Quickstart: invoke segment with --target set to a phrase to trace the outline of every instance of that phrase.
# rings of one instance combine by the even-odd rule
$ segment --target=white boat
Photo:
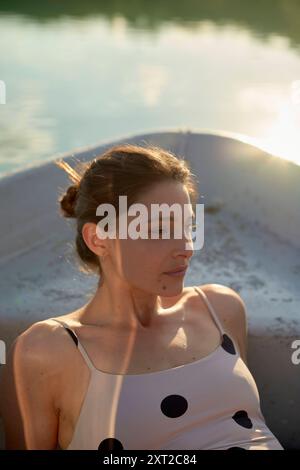
[[[213,283],[226,285],[238,291],[246,303],[248,318],[248,365],[256,381],[261,399],[261,407],[268,426],[286,449],[300,449],[300,364],[295,363],[296,350],[292,346],[297,339],[300,348],[300,167],[296,164],[271,155],[252,145],[229,135],[176,130],[129,137],[60,155],[71,164],[76,160],[88,160],[103,152],[106,148],[118,143],[155,144],[172,151],[188,160],[199,181],[200,203],[205,204],[205,237],[203,249],[195,252],[185,280],[185,286]],[[61,315],[81,306],[95,287],[97,279],[81,273],[73,259],[74,221],[67,221],[60,216],[57,200],[59,190],[70,184],[66,174],[54,164],[53,159],[44,163],[6,176],[0,180],[0,201],[1,237],[0,252],[1,280],[0,339],[5,342],[8,349],[13,339],[34,322],[53,316]]]

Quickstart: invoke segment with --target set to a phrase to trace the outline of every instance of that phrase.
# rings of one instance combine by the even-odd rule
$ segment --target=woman
[[[245,305],[240,296],[231,288],[217,284],[183,287],[184,271],[173,273],[187,267],[193,254],[193,245],[189,236],[174,237],[162,237],[162,220],[151,219],[142,228],[150,236],[146,238],[104,236],[97,223],[105,219],[96,209],[102,204],[109,204],[116,209],[116,224],[119,229],[121,217],[119,195],[127,196],[127,207],[139,202],[150,212],[153,204],[176,205],[183,209],[187,206],[193,214],[197,196],[197,187],[187,162],[160,148],[125,145],[111,148],[91,162],[80,166],[76,171],[61,160],[57,165],[67,171],[73,183],[59,201],[63,215],[76,219],[76,249],[85,271],[96,273],[99,278],[98,288],[90,300],[76,311],[37,322],[20,335],[13,344],[3,377],[1,405],[6,434],[6,448],[11,449],[97,449],[101,450],[132,449],[284,449],[266,425],[261,409],[256,384],[246,364],[246,343],[247,329]],[[174,216],[170,227],[173,232],[178,221]],[[127,218],[127,229],[133,220],[132,215]]]

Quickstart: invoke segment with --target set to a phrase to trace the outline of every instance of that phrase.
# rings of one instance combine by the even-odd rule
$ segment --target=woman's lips
[[[187,269],[187,267],[185,268],[183,268],[179,270],[171,272],[168,272],[164,273],[164,274],[172,276],[183,276],[185,273]]]

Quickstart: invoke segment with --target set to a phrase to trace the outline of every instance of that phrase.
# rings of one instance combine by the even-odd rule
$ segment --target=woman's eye
[[[169,234],[170,238],[176,237],[175,236],[175,227],[173,226],[171,226],[169,230],[168,232],[168,230],[161,227],[159,228],[153,228],[153,235],[160,236],[161,236],[164,234]],[[190,223],[185,226],[185,228],[182,228],[182,232],[186,231],[187,232],[192,231],[190,230],[195,230],[198,225],[199,224],[194,223]],[[151,235],[151,229],[149,229],[149,238]]]

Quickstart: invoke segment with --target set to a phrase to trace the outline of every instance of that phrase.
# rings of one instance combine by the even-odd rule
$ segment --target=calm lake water
[[[157,2],[124,0],[105,2],[88,1],[43,2],[2,0],[0,6],[0,33],[1,47],[0,72],[2,103],[6,93],[6,104],[0,104],[0,176],[77,147],[144,132],[174,128],[231,132],[246,136],[277,155],[300,163],[300,2],[296,0],[242,1],[161,1]]]

